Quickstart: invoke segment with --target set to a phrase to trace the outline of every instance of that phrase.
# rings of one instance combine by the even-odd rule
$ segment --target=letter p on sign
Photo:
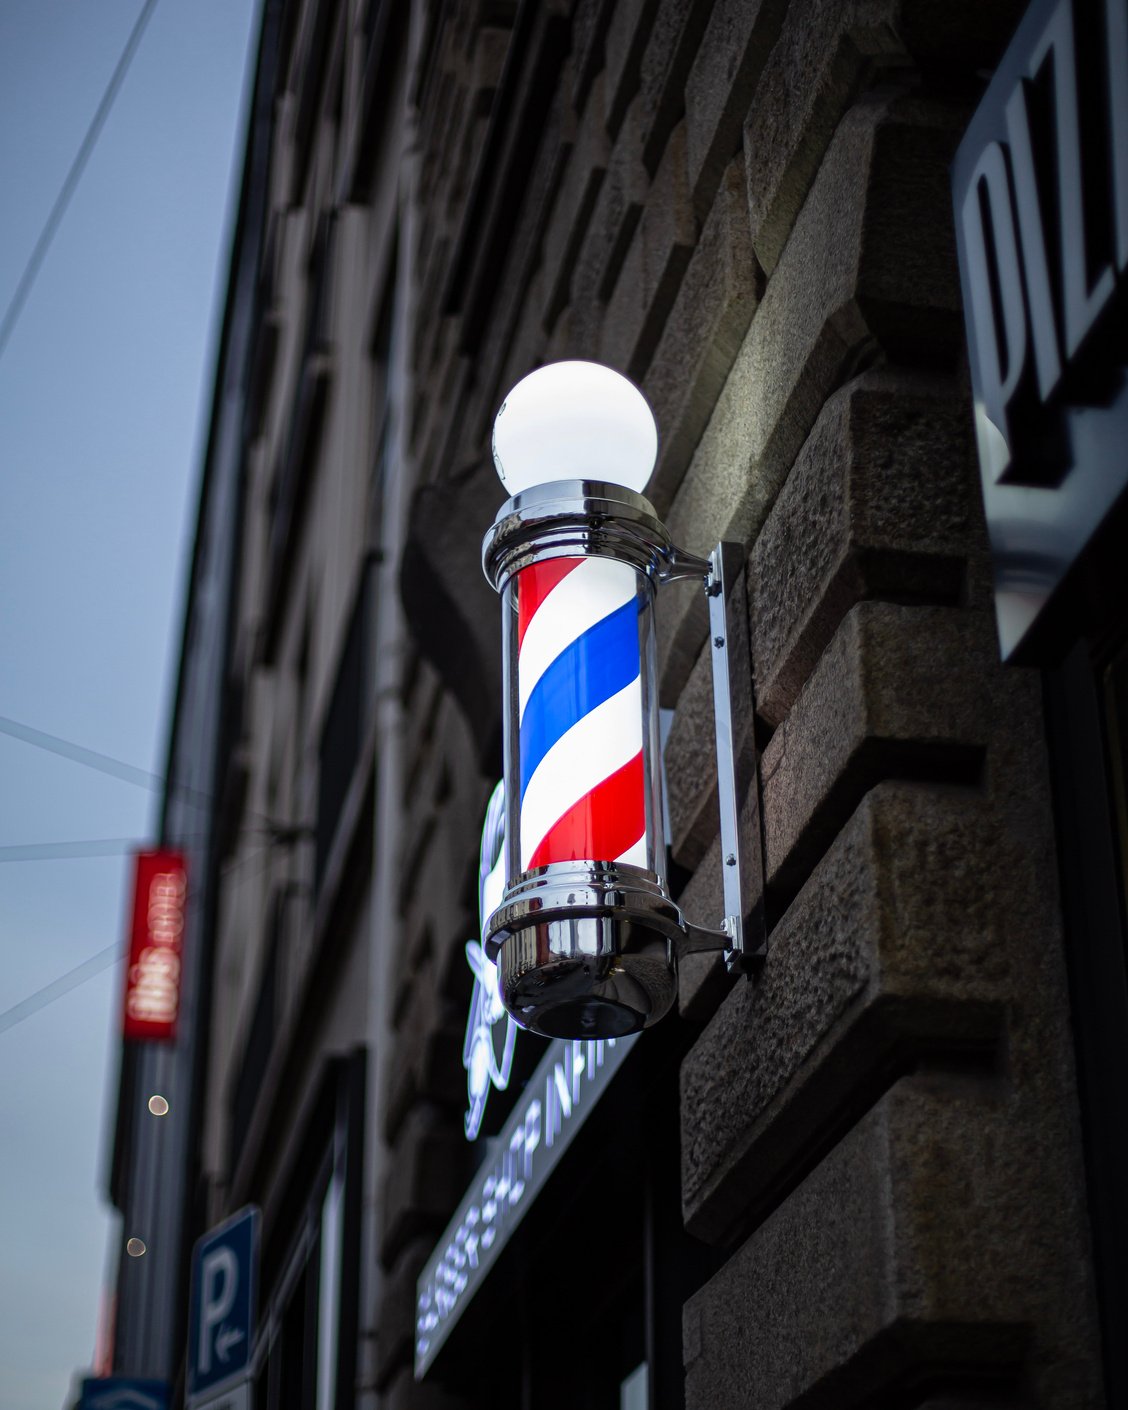
[[[188,1338],[188,1402],[190,1406],[211,1400],[213,1392],[233,1388],[250,1374],[255,1336],[259,1211],[249,1206],[203,1236],[194,1247],[192,1262],[192,1284]]]
[[[239,1277],[238,1264],[233,1250],[225,1245],[221,1245],[203,1258],[201,1265],[201,1281],[202,1285],[197,1363],[202,1374],[207,1375],[211,1372],[213,1361],[213,1345],[216,1334],[235,1303]]]

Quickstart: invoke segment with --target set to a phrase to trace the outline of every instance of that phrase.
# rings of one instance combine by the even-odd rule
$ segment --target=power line
[[[0,863],[62,859],[94,858],[120,855],[143,847],[144,843],[132,838],[94,839],[82,841],[12,845],[0,846]]]
[[[124,952],[120,944],[116,943],[105,948],[0,1014],[0,1033],[6,1032],[21,1022],[81,985],[124,957]]]
[[[183,784],[170,783],[167,778],[55,735],[37,729],[0,715],[0,732],[30,745],[120,780],[157,793],[168,786],[171,795],[182,797],[202,805],[211,805],[215,800],[210,794]],[[293,836],[309,831],[301,825],[278,824],[251,809],[246,816],[257,821],[246,831],[265,831],[282,841],[292,840]]]
[[[0,1034],[8,1030],[68,993],[125,956],[125,950],[116,943],[103,949],[0,1014]],[[269,860],[271,847],[269,843],[231,862],[225,869],[228,874],[253,861]],[[0,848],[0,860],[4,860],[2,853],[21,849],[15,848]],[[124,839],[130,847],[137,845],[132,839]],[[61,845],[97,845],[89,843]],[[56,844],[37,844],[50,847]],[[106,839],[107,844],[116,840]]]
[[[133,765],[59,737],[31,727],[6,717],[0,716],[0,732],[24,742],[115,778],[152,791],[160,791],[167,781],[162,777]]]
[[[121,959],[125,959],[125,950],[116,943],[105,948],[9,1008],[0,1013],[0,1035],[67,994]],[[235,860],[224,869],[229,873],[253,861],[269,860],[271,850],[269,843]],[[21,849],[0,848],[0,860],[4,860],[2,852]],[[127,839],[129,847],[137,845],[133,840]]]
[[[105,91],[25,267],[0,325],[0,359],[2,357],[41,267],[122,84],[157,0],[145,0]]]

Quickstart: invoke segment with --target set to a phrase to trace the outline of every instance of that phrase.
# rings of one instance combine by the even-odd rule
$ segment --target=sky
[[[159,774],[163,769],[186,574],[227,266],[230,214],[242,155],[243,93],[256,0],[158,0],[122,87],[0,363],[0,715]],[[106,1189],[122,965],[118,962],[0,1035],[0,1410],[41,1410],[65,1405],[75,1371],[91,1364],[100,1296],[115,1239]],[[159,796],[0,734],[0,1013],[125,936],[129,863],[126,857],[11,861],[3,847],[107,838],[152,840]],[[143,5],[141,0],[0,0],[0,318],[8,303]]]

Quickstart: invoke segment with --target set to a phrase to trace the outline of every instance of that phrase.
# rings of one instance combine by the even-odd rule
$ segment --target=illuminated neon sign
[[[123,1032],[126,1039],[174,1041],[179,1005],[181,967],[187,882],[184,857],[180,853],[161,850],[136,854],[133,910],[123,1015]]]
[[[467,1073],[468,1107],[465,1117],[465,1132],[468,1140],[474,1141],[478,1135],[491,1089],[506,1090],[512,1071],[517,1025],[501,1003],[496,965],[486,954],[478,939],[466,943],[467,960],[475,978],[461,1060]],[[503,783],[499,783],[490,798],[482,834],[479,871],[479,902],[480,924],[484,927],[486,918],[498,904],[504,887],[505,799]],[[501,1030],[501,1052],[496,1049],[495,1036]]]

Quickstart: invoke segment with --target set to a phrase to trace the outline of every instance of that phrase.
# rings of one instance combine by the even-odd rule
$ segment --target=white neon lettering
[[[592,1086],[615,1044],[615,1040],[578,1040],[559,1044],[554,1061],[537,1076],[536,1096],[527,1096],[512,1116],[480,1175],[480,1181],[458,1217],[458,1221],[419,1293],[416,1312],[416,1350],[419,1357],[427,1357],[434,1344],[433,1333],[457,1314],[463,1298],[469,1297],[492,1251],[516,1223],[542,1169],[553,1162],[550,1151],[567,1126],[582,1119],[583,1100],[594,1101],[598,1092]]]
[[[584,1054],[584,1044],[582,1040],[573,1040],[571,1046],[571,1060],[572,1064],[571,1083],[571,1090],[573,1105],[579,1101],[582,1078],[586,1065]]]
[[[541,1134],[541,1102],[534,1098],[530,1103],[526,1113],[524,1124],[524,1174],[526,1181],[531,1177],[534,1151],[539,1147]]]
[[[571,1116],[572,1106],[571,1087],[567,1070],[568,1060],[571,1050],[570,1046],[565,1052],[565,1063],[555,1062],[553,1070],[553,1078],[556,1091],[556,1097],[559,1109],[563,1119]]]

